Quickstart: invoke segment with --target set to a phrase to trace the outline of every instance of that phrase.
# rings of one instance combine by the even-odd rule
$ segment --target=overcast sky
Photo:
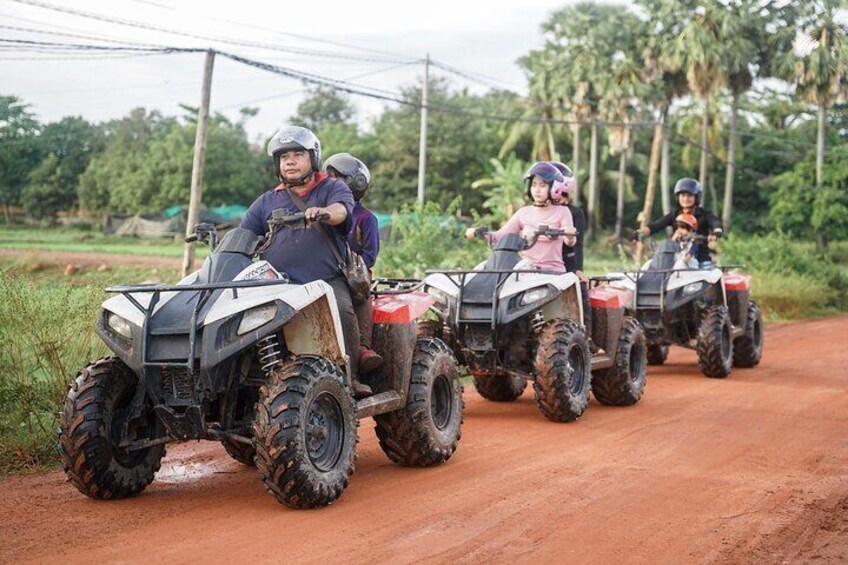
[[[541,22],[570,0],[491,0],[486,3],[436,0],[414,2],[321,0],[309,2],[155,0],[0,0],[0,38],[33,41],[120,46],[119,41],[182,47],[213,47],[252,59],[380,89],[389,96],[423,76],[423,64],[406,62],[429,56],[479,79],[470,80],[431,67],[432,75],[450,77],[454,85],[484,93],[493,82],[522,94],[525,90],[525,79],[515,59],[542,45]],[[204,54],[134,55],[123,53],[60,53],[39,45],[36,52],[0,43],[0,94],[21,97],[41,120],[48,123],[73,114],[97,122],[126,115],[130,109],[141,106],[171,115],[181,114],[178,104],[199,105]],[[260,107],[260,113],[247,124],[252,141],[267,135],[294,113],[304,89],[300,82],[218,57],[214,66],[211,109],[236,120],[240,106]],[[354,95],[362,124],[380,111],[384,104]],[[235,44],[232,42],[253,42],[312,52],[307,55]],[[150,27],[172,30],[180,34],[154,30]],[[103,20],[121,20],[129,26]],[[31,30],[64,34],[52,35]]]

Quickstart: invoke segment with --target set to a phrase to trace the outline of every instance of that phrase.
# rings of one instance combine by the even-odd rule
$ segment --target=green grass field
[[[85,231],[67,228],[42,228],[17,227],[13,228],[0,228],[0,249],[9,249],[43,251],[57,251],[91,253],[106,253],[171,257],[177,258],[182,257],[184,245],[181,239],[144,239],[133,237],[108,236],[96,231]],[[195,246],[197,256],[204,257],[207,253],[206,247],[202,245]]]

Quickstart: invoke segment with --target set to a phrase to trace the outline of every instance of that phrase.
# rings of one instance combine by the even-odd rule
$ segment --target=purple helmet
[[[559,200],[562,196],[569,196],[574,189],[576,180],[572,171],[567,165],[558,161],[550,161],[549,163],[557,169],[563,176],[565,180],[561,183],[555,183],[551,190],[551,199],[555,201]]]
[[[526,195],[528,199],[532,200],[530,188],[532,183],[532,179],[537,176],[547,183],[550,189],[549,194],[549,200],[552,196],[553,190],[557,184],[563,184],[565,180],[561,172],[550,163],[540,161],[532,165],[528,170],[524,177],[526,188]]]

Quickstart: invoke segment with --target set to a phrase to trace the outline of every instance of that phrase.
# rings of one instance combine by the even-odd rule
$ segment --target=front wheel
[[[637,320],[631,317],[625,317],[619,338],[613,367],[597,371],[592,380],[592,391],[596,399],[602,404],[620,406],[627,406],[632,405],[639,401],[643,394],[646,383],[646,340],[643,328]]]
[[[339,368],[322,356],[302,355],[272,373],[268,383],[261,387],[253,425],[256,453],[255,461],[260,477],[270,494],[283,504],[291,508],[303,509],[325,506],[339,498],[347,486],[354,469],[357,422],[355,405]]]
[[[572,320],[555,319],[547,323],[540,334],[535,362],[536,378],[534,384],[536,404],[545,417],[556,422],[569,422],[575,420],[582,415],[588,404],[591,379],[590,355],[587,338],[582,326]]]
[[[731,323],[727,310],[724,306],[710,306],[700,325],[697,346],[697,351],[700,369],[705,376],[712,378],[726,378],[732,370],[733,350]]]
[[[759,307],[757,303],[753,301],[749,301],[746,319],[745,333],[734,341],[733,348],[733,365],[737,367],[742,367],[749,368],[758,365],[762,357],[763,345],[763,338],[762,315]]]
[[[459,376],[456,359],[446,344],[437,338],[418,337],[413,353],[411,374],[406,406],[396,411],[374,416],[376,432],[381,448],[393,462],[407,466],[424,467],[438,465],[448,460],[456,450],[461,434],[463,403],[462,395],[463,389]]]
[[[138,381],[126,365],[114,357],[106,357],[79,371],[64,401],[60,418],[58,453],[61,463],[71,483],[82,493],[92,498],[103,499],[118,499],[138,494],[151,483],[165,453],[163,444],[131,451],[119,446],[129,415]],[[134,421],[132,427],[136,439],[156,439],[157,426],[155,415],[149,410],[141,421]]]

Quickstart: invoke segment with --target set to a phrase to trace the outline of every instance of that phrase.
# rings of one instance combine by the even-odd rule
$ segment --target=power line
[[[51,35],[81,39],[86,39],[103,42],[152,47],[164,47],[156,44],[148,44],[133,42],[101,38],[96,36],[81,34],[43,30],[13,26],[0,25],[0,29],[6,29],[14,31],[19,31],[38,34]]]
[[[14,2],[81,17],[145,30],[171,34],[196,39],[200,39],[245,47],[250,47],[291,53],[306,56],[353,60],[361,60],[389,63],[409,62],[374,57],[368,58],[360,56],[295,48],[287,46],[257,42],[235,40],[228,38],[189,33],[126,19],[111,17],[89,12],[54,5],[36,0],[10,0]]]
[[[309,41],[320,43],[382,55],[398,58],[408,58],[410,63],[415,62],[421,62],[421,58],[416,58],[380,50],[373,49],[360,46],[322,38],[259,26],[225,18],[214,17],[207,14],[202,14],[203,17],[210,20],[219,21],[236,25],[249,29],[258,30]],[[134,2],[151,5],[164,9],[171,10],[178,10],[172,7],[160,4],[147,0],[129,0]]]

